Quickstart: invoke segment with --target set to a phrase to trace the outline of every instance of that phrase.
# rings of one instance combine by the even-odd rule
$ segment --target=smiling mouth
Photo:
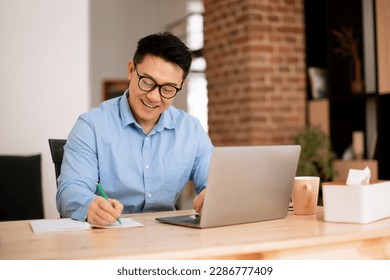
[[[141,99],[141,102],[146,106],[149,108],[153,108],[152,109],[159,107],[158,106],[154,106],[149,104],[148,103]]]

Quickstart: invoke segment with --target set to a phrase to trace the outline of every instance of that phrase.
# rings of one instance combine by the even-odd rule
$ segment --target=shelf
[[[327,69],[328,88],[327,99],[313,99],[309,86],[307,92],[309,126],[320,126],[328,133],[332,147],[338,158],[342,158],[345,151],[351,147],[353,131],[362,131],[365,136],[364,140],[365,152],[364,157],[372,157],[377,160],[378,180],[390,180],[390,130],[387,123],[390,118],[390,93],[390,81],[388,73],[390,72],[390,57],[385,46],[390,40],[390,29],[386,28],[390,20],[389,0],[318,0],[316,1],[305,1],[306,27],[307,67],[319,67]],[[351,82],[356,74],[350,56],[344,56],[334,50],[341,47],[340,38],[335,35],[335,31],[343,31],[343,27],[352,32],[352,37],[357,43],[357,55],[361,62],[363,79],[368,93],[351,93]],[[317,46],[321,41],[321,47]]]

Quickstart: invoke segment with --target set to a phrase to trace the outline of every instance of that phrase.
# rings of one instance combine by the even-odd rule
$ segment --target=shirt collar
[[[136,122],[134,115],[133,115],[128,102],[129,94],[129,90],[127,89],[124,94],[120,97],[119,108],[120,112],[120,116],[122,124],[122,127],[126,127],[126,126]]]
[[[173,114],[173,110],[171,105],[167,110],[162,113],[160,117],[158,122],[155,127],[156,132],[160,132],[166,128],[167,129],[174,129],[176,125],[175,118],[174,120]]]

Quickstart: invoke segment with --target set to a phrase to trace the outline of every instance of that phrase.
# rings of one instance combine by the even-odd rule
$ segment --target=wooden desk
[[[305,216],[299,216],[289,213],[286,219],[277,220],[208,229],[194,229],[164,224],[155,221],[155,217],[193,212],[188,210],[173,212],[165,212],[128,215],[146,226],[138,228],[116,229],[95,229],[87,231],[38,234],[33,234],[28,221],[0,222],[0,259],[180,259],[390,259],[390,218],[365,225],[355,224],[327,223],[323,221],[322,209],[319,208],[317,215]]]

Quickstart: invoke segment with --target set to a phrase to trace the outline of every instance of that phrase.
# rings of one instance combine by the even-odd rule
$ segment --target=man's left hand
[[[205,195],[206,191],[204,188],[194,199],[193,202],[193,206],[195,210],[197,213],[201,214],[203,206],[204,200]]]

